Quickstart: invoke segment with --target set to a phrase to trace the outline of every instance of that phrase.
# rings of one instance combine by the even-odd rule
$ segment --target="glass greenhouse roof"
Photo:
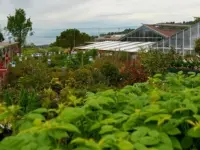
[[[119,51],[132,52],[136,52],[141,49],[144,48],[148,48],[154,44],[156,42],[129,42],[113,41],[105,41],[103,42],[99,42],[92,44],[84,46],[78,47],[75,49],[84,50],[95,49],[105,51]]]

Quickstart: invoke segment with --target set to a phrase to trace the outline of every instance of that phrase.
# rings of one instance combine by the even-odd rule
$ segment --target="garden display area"
[[[132,61],[127,54],[122,52],[113,53],[112,56],[105,55],[100,57],[97,50],[92,50],[84,52],[79,52],[71,54],[65,52],[62,48],[54,47],[45,49],[28,49],[24,50],[21,56],[16,56],[12,59],[17,63],[15,67],[10,66],[5,85],[0,93],[0,150],[110,150],[200,150],[200,74],[197,74],[200,67],[200,62],[199,57],[193,56],[188,56],[182,57],[172,51],[165,54],[161,52],[153,50],[146,52],[142,51],[138,53],[138,58]]]

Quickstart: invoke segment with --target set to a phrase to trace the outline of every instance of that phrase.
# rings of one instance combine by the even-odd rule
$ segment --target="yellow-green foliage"
[[[74,71],[70,71],[68,75],[68,80],[66,82],[68,86],[78,88],[86,87],[92,84],[93,79],[92,78],[92,73],[89,69],[81,68],[79,69],[78,69]]]
[[[200,75],[196,75],[192,72],[185,76],[181,72],[177,74],[169,74],[163,79],[162,75],[157,75],[152,78],[150,78],[148,82],[135,84],[134,86],[127,86],[119,91],[109,90],[95,94],[88,93],[84,104],[76,106],[77,99],[71,96],[72,103],[66,105],[62,104],[56,109],[52,109],[40,108],[25,115],[17,118],[11,113],[7,113],[7,108],[3,105],[3,113],[0,114],[0,121],[12,124],[12,130],[17,131],[11,136],[3,139],[0,143],[0,150],[21,150],[25,149],[44,150],[52,150],[56,149],[63,150],[136,150],[188,150],[192,149],[196,150],[200,149],[199,141],[200,139],[200,91]],[[0,113],[2,111],[0,106]]]
[[[163,54],[163,52],[162,51],[152,50],[147,51],[149,52],[144,51],[140,51],[138,54],[139,59],[145,70],[145,71],[151,75],[153,75],[157,73],[166,73],[167,71],[167,70],[175,60],[178,60],[179,55],[175,54],[173,50],[167,53]]]

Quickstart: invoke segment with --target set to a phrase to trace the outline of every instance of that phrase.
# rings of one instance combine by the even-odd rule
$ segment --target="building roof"
[[[135,32],[136,32],[144,26],[160,35],[164,38],[167,38],[177,33],[186,28],[190,27],[190,25],[174,24],[164,24],[158,23],[160,24],[144,24],[135,30],[132,31],[127,34],[119,39],[120,40],[122,40],[128,36],[134,33]]]
[[[126,35],[123,34],[116,34],[112,35],[106,35],[102,37],[99,37],[94,40],[98,41],[117,41],[122,37]]]
[[[188,24],[174,23],[173,24],[167,23],[158,23],[156,24],[162,26],[175,27],[180,27],[187,28],[191,26],[193,24]]]
[[[91,44],[86,46],[76,47],[76,49],[82,50],[86,50],[95,49],[103,51],[116,51],[129,52],[131,53],[136,52],[143,48],[147,48],[153,45],[155,43],[153,42],[129,42],[113,41],[106,41],[102,42],[97,42],[93,44]]]
[[[101,37],[94,39],[97,41],[103,41],[101,40],[106,41],[115,41],[119,40],[119,38],[113,37]]]
[[[16,42],[11,43],[7,42],[0,42],[0,48],[3,48],[8,47],[12,45],[19,44]]]
[[[162,24],[162,26],[158,25],[153,25],[145,24],[145,26],[153,30],[154,30],[159,33],[166,37],[169,37],[173,35],[181,30],[180,28],[166,28],[166,25],[164,29]]]

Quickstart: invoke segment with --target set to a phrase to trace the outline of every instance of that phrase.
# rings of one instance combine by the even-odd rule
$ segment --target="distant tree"
[[[196,53],[200,55],[200,39],[197,39],[195,42],[195,48],[194,48]]]
[[[22,9],[16,9],[15,11],[15,15],[11,16],[10,14],[7,18],[8,19],[7,26],[7,30],[11,33],[17,43],[18,41],[19,43],[20,48],[22,46],[23,46],[26,40],[26,38],[29,32],[31,36],[34,33],[30,32],[32,31],[32,23],[29,17],[27,20],[26,15],[26,14],[24,10]]]
[[[194,17],[194,23],[200,22],[200,17]]]
[[[2,33],[0,31],[0,42],[3,42],[5,40]]]
[[[122,34],[126,34],[136,29],[132,29],[128,28],[130,29],[125,29],[122,33]]]
[[[50,45],[53,46],[58,46],[64,48],[70,48],[71,51],[74,47],[75,46],[80,46],[80,45],[85,43],[86,41],[90,41],[91,39],[91,38],[88,34],[84,33],[81,33],[79,30],[75,29],[68,29],[66,30],[62,32],[61,32],[60,36],[57,36],[56,38],[56,42],[54,42],[54,43]]]
[[[36,48],[36,45],[33,43],[29,43],[31,44],[24,44],[24,48]]]

